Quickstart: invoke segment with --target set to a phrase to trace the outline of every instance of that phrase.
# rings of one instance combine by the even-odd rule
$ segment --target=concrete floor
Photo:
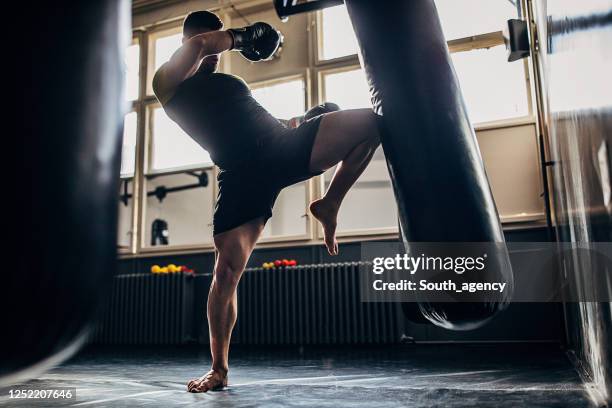
[[[356,348],[349,346],[339,349],[237,349],[233,351],[229,389],[206,394],[191,394],[186,392],[185,381],[201,374],[210,365],[206,348],[116,349],[89,349],[63,365],[26,384],[23,388],[76,387],[77,399],[63,404],[59,403],[8,400],[6,389],[1,393],[0,404],[10,406],[172,407],[177,406],[236,407],[395,407],[399,406],[422,407],[440,406],[449,407],[478,406],[499,408],[524,406],[535,407],[585,407],[589,404],[578,377],[561,350],[553,345],[405,345],[373,348]]]

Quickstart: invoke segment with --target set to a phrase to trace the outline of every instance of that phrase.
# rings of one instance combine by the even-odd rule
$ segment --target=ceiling
[[[173,4],[181,2],[183,0],[132,0],[132,10],[134,14],[143,12]]]

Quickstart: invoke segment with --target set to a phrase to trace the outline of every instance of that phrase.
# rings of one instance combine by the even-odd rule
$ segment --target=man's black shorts
[[[260,217],[267,221],[272,215],[272,209],[280,191],[287,186],[306,180],[322,173],[309,171],[310,159],[314,142],[322,116],[318,116],[303,123],[295,129],[289,129],[274,136],[266,139],[256,159],[242,167],[230,170],[220,169],[218,176],[218,193],[213,220],[213,234],[216,235],[227,231]]]

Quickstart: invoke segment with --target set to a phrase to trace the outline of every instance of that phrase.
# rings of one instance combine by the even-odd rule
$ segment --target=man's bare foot
[[[338,255],[338,245],[335,234],[337,225],[337,220],[338,208],[332,205],[323,198],[311,203],[309,207],[311,213],[322,225],[324,233],[324,241],[330,255]]]
[[[188,391],[191,392],[196,393],[219,390],[227,386],[228,382],[227,375],[227,371],[217,370],[211,370],[200,378],[191,380],[187,385]]]

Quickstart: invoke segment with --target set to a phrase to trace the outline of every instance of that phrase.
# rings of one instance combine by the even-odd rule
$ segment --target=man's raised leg
[[[229,367],[228,358],[231,335],[237,316],[237,298],[236,291],[238,283],[254,247],[264,227],[264,222],[261,217],[231,230],[215,235],[214,240],[217,253],[212,282],[209,293],[207,309],[212,360],[211,370],[199,378],[189,381],[187,389],[191,392],[205,392],[226,386]]]
[[[376,122],[376,116],[371,109],[355,109],[324,114],[314,143],[310,161],[310,171],[324,171],[338,164],[330,185],[322,198],[311,203],[310,210],[313,215],[322,225],[324,231],[325,243],[330,254],[335,256],[338,252],[338,247],[335,235],[337,216],[341,203],[349,190],[366,168],[380,142],[379,134]]]

